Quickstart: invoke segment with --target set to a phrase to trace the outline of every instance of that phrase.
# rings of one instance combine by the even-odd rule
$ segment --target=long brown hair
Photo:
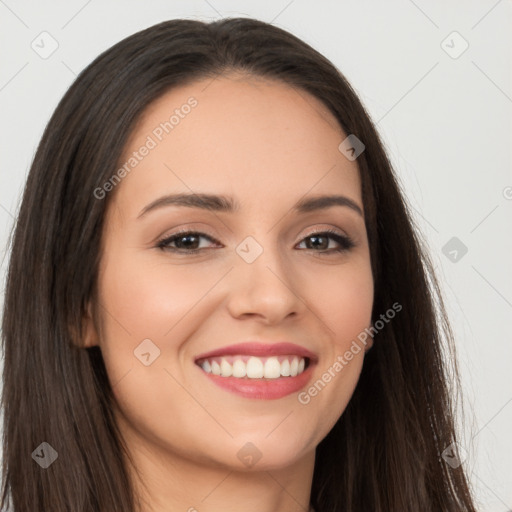
[[[93,192],[115,173],[126,141],[146,106],[174,87],[234,70],[281,81],[320,99],[336,117],[345,134],[355,134],[366,146],[358,161],[375,287],[373,321],[397,301],[403,308],[376,336],[373,348],[368,352],[356,390],[338,422],[317,448],[310,504],[319,512],[475,511],[463,464],[453,468],[441,457],[445,448],[456,442],[454,400],[449,379],[457,379],[453,338],[431,262],[374,125],[349,83],[330,61],[292,34],[266,23],[244,17],[207,23],[190,20],[168,20],[124,39],[95,59],[78,77],[61,100],[45,130],[28,177],[14,233],[7,278],[2,333],[4,359],[2,403],[4,411],[2,508],[11,503],[15,512],[54,511],[135,512],[137,503],[127,471],[128,455],[112,415],[113,394],[99,347],[80,347],[81,325],[87,302],[95,297],[101,238],[109,194],[101,201]],[[43,442],[57,451],[58,461],[43,469],[35,457],[56,455]]]

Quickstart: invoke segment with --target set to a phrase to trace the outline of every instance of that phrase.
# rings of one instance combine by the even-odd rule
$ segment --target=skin
[[[173,89],[147,108],[126,146],[123,162],[144,143],[155,128],[193,95],[199,103],[117,186],[106,214],[97,296],[86,322],[85,346],[100,345],[117,403],[115,413],[142,480],[131,471],[137,491],[144,501],[143,511],[239,511],[242,504],[245,512],[308,511],[316,448],[345,410],[360,376],[365,350],[361,350],[308,404],[300,404],[295,393],[276,400],[247,399],[213,385],[193,360],[201,353],[256,337],[269,343],[285,340],[302,345],[319,356],[309,388],[372,322],[373,282],[364,218],[348,207],[337,206],[304,214],[293,213],[292,206],[304,196],[338,193],[347,196],[363,208],[358,167],[337,149],[346,136],[325,106],[313,96],[276,81],[235,74],[230,74]],[[143,208],[162,195],[181,192],[203,192],[230,195],[242,204],[239,213],[215,212],[178,206],[164,206],[137,218]],[[205,233],[214,239],[200,238],[200,254],[177,254],[157,248],[158,240],[185,227]],[[333,239],[326,239],[317,249],[308,237],[328,227],[351,237],[356,246],[345,252],[325,254],[340,245]],[[235,252],[238,245],[249,235],[263,248],[263,253],[250,265]],[[147,367],[133,353],[144,339],[151,339],[161,354]],[[262,455],[251,468],[241,462],[236,453],[250,441]]]

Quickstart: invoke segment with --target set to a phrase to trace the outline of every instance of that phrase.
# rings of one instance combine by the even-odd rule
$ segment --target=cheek
[[[314,380],[310,384],[298,397],[299,403],[312,414],[318,414],[322,419],[322,434],[326,435],[342,414],[348,404],[359,379],[363,364],[367,335],[365,331],[371,324],[371,315],[373,307],[374,285],[369,260],[362,260],[359,262],[355,261],[333,273],[329,279],[317,280],[317,297],[314,302],[329,334],[330,343],[322,353]],[[323,281],[322,294],[318,286]]]
[[[161,367],[175,349],[168,341],[177,336],[178,331],[188,324],[181,321],[199,300],[198,293],[204,294],[207,288],[201,292],[188,275],[177,266],[171,269],[160,264],[148,265],[147,261],[143,262],[128,251],[118,251],[115,258],[105,258],[99,278],[99,297],[102,322],[100,345],[107,370],[113,385],[131,371],[130,381],[142,372],[146,383],[148,378],[146,370]],[[144,366],[144,359],[151,361],[151,366]]]
[[[187,399],[187,395],[177,382],[183,381],[178,360],[181,339],[187,339],[193,324],[194,307],[211,286],[211,280],[188,267],[158,263],[149,263],[126,250],[126,255],[105,259],[99,282],[99,299],[102,306],[102,334],[100,342],[103,358],[117,404],[130,423],[138,425],[149,433],[152,428],[150,424],[157,418],[159,427],[173,431],[176,415],[194,418],[197,414],[197,404]],[[182,427],[176,427],[175,435],[180,436]]]
[[[310,299],[323,322],[330,336],[331,343],[337,352],[344,352],[354,339],[370,325],[374,296],[374,284],[370,265],[368,260],[362,259],[332,271],[329,275],[316,276],[315,282],[309,283],[308,288],[312,291]]]
[[[338,301],[332,301],[331,306],[330,317],[333,319],[331,328],[336,332],[335,339],[335,344],[337,353],[342,353],[346,351],[352,342],[358,338],[371,324],[371,316],[373,305],[373,281],[363,276],[355,276],[349,278],[347,282],[340,288]]]
[[[102,299],[109,308],[110,318],[106,318],[110,324],[112,319],[122,325],[131,335],[133,339],[155,338],[162,339],[179,319],[185,316],[208,290],[211,284],[207,277],[203,280],[200,272],[184,265],[171,265],[163,263],[149,264],[139,258],[127,256],[123,259],[117,260],[115,264],[108,264],[105,268],[104,277],[100,285]]]

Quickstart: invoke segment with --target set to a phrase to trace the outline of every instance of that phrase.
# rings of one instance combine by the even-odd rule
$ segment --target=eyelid
[[[157,239],[156,243],[156,247],[161,247],[164,243],[169,241],[169,240],[177,238],[181,235],[192,234],[196,234],[202,237],[209,238],[212,242],[218,244],[222,244],[217,239],[206,230],[201,228],[185,227],[186,228],[181,228],[168,234],[162,236]]]
[[[336,234],[343,237],[347,238],[351,238],[349,235],[338,228],[331,227],[323,228],[316,227],[309,230],[305,233],[306,234],[301,235],[300,241],[301,241],[305,238],[315,234],[324,233]]]
[[[196,226],[192,225],[187,225],[187,226],[180,228],[168,235],[164,235],[158,238],[158,242],[159,241],[165,240],[173,236],[194,232],[195,233],[199,233],[205,235],[218,242],[215,237],[215,236],[208,232],[208,230],[201,227]],[[299,240],[300,242],[305,237],[324,232],[332,233],[349,238],[352,238],[348,234],[339,228],[329,227],[325,228],[317,227],[313,227],[304,234],[303,234]]]
[[[202,228],[190,226],[186,226],[175,231],[168,235],[163,235],[157,239],[157,243],[168,240],[170,238],[177,236],[181,234],[196,233],[201,235],[205,235],[215,242],[220,243],[215,237],[206,230]],[[337,228],[324,228],[314,227],[309,230],[304,234],[300,237],[297,243],[301,242],[305,238],[315,234],[327,233],[336,234],[343,237],[351,239],[351,238],[348,234]]]
[[[183,226],[174,230],[167,230],[164,235],[159,236],[156,241],[156,243],[160,242],[179,235],[191,233],[196,233],[207,236],[214,241],[218,242],[215,236],[208,231],[208,228],[203,228],[203,226],[198,226],[194,224]]]

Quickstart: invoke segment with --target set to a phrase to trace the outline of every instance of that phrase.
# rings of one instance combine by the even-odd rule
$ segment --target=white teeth
[[[284,376],[290,376],[290,363],[288,359],[285,359],[281,364],[281,375]]]
[[[233,376],[235,377],[242,378],[246,376],[246,366],[244,362],[240,359],[234,361],[233,366]]]
[[[221,374],[221,370],[220,366],[216,361],[212,361],[211,365],[211,369],[212,373],[216,375],[220,375]]]
[[[280,374],[281,366],[277,358],[278,357],[269,357],[265,363],[264,368],[264,378],[279,378]]]
[[[234,355],[225,357],[216,357],[203,360],[200,365],[205,372],[224,377],[230,377],[256,379],[275,379],[281,377],[293,377],[302,373],[305,369],[306,359],[296,356],[281,356],[261,357]]]
[[[246,365],[247,377],[252,378],[262,378],[264,369],[261,359],[254,357],[250,357]]]
[[[298,358],[294,357],[296,358],[293,358],[290,368],[290,372],[291,376],[296,376],[298,372]]]
[[[223,358],[221,361],[220,369],[221,371],[221,375],[224,377],[228,377],[232,375],[233,371],[233,369],[231,365]]]

